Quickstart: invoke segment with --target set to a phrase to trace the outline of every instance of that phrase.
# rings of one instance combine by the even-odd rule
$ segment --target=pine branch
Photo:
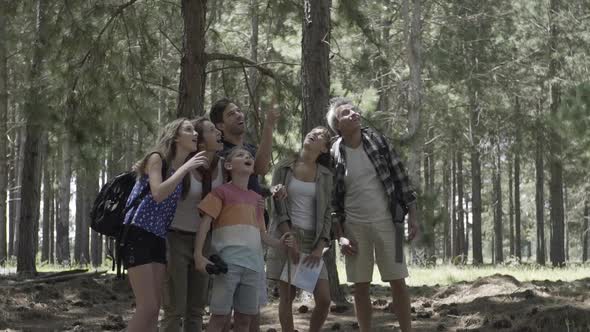
[[[231,54],[217,53],[207,53],[206,55],[207,63],[218,60],[225,61],[234,61],[242,65],[236,68],[249,67],[255,67],[258,71],[264,75],[272,78],[276,81],[285,85],[285,87],[289,90],[296,96],[300,96],[301,92],[299,87],[293,84],[287,79],[276,73],[272,70],[261,65],[261,63],[257,63],[247,58],[240,56]],[[271,62],[274,63],[280,63],[288,65],[298,65],[298,64],[279,62]]]
[[[130,0],[130,1],[119,6],[117,8],[113,13],[107,22],[103,27],[94,41],[93,45],[87,52],[78,65],[80,68],[84,65],[89,58],[94,48],[97,47],[98,43],[102,37],[106,30],[111,24],[115,18],[122,14],[124,10],[134,4],[138,0]]]

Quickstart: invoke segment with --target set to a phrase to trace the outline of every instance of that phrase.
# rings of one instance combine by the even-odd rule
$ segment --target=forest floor
[[[481,269],[442,266],[428,269],[410,268],[410,274],[417,277],[408,279],[412,301],[412,312],[413,326],[417,331],[590,331],[590,280],[587,267],[569,268],[563,270],[510,267],[485,268]],[[45,272],[33,279],[25,280],[14,275],[0,276],[0,331],[123,331],[133,311],[133,297],[127,280],[116,280],[113,275],[79,271],[76,275],[64,271],[59,274]],[[387,310],[390,305],[389,288],[382,284],[375,284],[371,289],[374,316],[373,331],[399,331],[393,315]],[[352,307],[342,309],[333,307],[324,326],[324,331],[359,331]],[[303,295],[294,305],[294,314],[296,329],[306,332],[313,300]],[[261,331],[266,332],[272,329],[280,330],[278,319],[278,299],[270,294],[270,304],[262,309]],[[351,287],[343,284],[348,299],[352,302]],[[422,282],[422,278],[430,281],[418,287],[415,281]]]

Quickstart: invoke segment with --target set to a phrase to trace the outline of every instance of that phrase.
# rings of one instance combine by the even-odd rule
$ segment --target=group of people
[[[285,263],[298,262],[305,253],[301,263],[311,267],[322,265],[322,256],[335,237],[345,258],[347,280],[354,284],[355,311],[361,332],[371,331],[371,305],[369,292],[374,264],[378,266],[382,280],[390,283],[394,309],[402,331],[411,331],[410,299],[405,282],[408,272],[403,257],[404,223],[407,214],[409,239],[415,238],[419,228],[416,219],[416,197],[399,156],[382,135],[371,129],[361,127],[361,111],[349,99],[338,97],[331,101],[325,119],[334,135],[325,127],[315,127],[305,136],[300,152],[275,164],[270,190],[264,190],[257,179],[270,171],[273,129],[280,113],[275,109],[267,111],[259,146],[245,143],[245,116],[237,104],[226,98],[214,103],[207,118],[174,120],[165,126],[155,148],[133,167],[139,176],[127,203],[134,202],[146,189],[148,193],[126,213],[125,224],[129,225],[122,252],[123,264],[126,268],[136,301],[135,312],[128,325],[128,331],[157,331],[160,307],[165,311],[160,323],[163,331],[201,331],[204,309],[208,304],[211,315],[206,331],[229,331],[233,324],[233,331],[259,331],[260,308],[267,303],[267,278],[279,282],[279,319],[283,331],[294,331],[292,304],[297,290],[288,282],[280,279]],[[309,331],[319,331],[327,318],[331,301],[328,274],[324,263],[314,290],[315,307],[310,318]],[[225,264],[226,272],[210,276],[213,254]],[[265,223],[265,196],[271,195],[270,226]],[[265,265],[263,243],[269,247]]]

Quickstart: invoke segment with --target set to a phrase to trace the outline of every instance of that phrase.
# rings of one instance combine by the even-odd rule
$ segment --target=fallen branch
[[[30,279],[24,281],[11,283],[5,285],[1,285],[0,288],[15,287],[34,284],[53,282],[61,282],[70,280],[78,278],[89,277],[95,277],[106,273],[108,271],[104,270],[103,271],[87,272],[72,273],[68,274],[54,275],[54,276]],[[68,270],[64,272],[69,272]]]

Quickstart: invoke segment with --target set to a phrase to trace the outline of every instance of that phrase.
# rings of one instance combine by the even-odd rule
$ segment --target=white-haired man
[[[347,281],[354,283],[354,294],[355,310],[361,332],[371,332],[372,306],[369,293],[374,263],[378,266],[382,280],[390,283],[394,311],[397,317],[402,331],[411,331],[411,311],[409,294],[405,282],[408,272],[403,256],[404,220],[407,213],[410,240],[415,237],[419,229],[416,219],[416,195],[409,182],[408,176],[398,155],[382,135],[368,128],[362,128],[360,111],[349,99],[338,97],[331,99],[326,119],[331,129],[340,135],[332,145],[331,153],[335,161],[335,171],[333,199],[335,221],[333,228],[345,258]]]

